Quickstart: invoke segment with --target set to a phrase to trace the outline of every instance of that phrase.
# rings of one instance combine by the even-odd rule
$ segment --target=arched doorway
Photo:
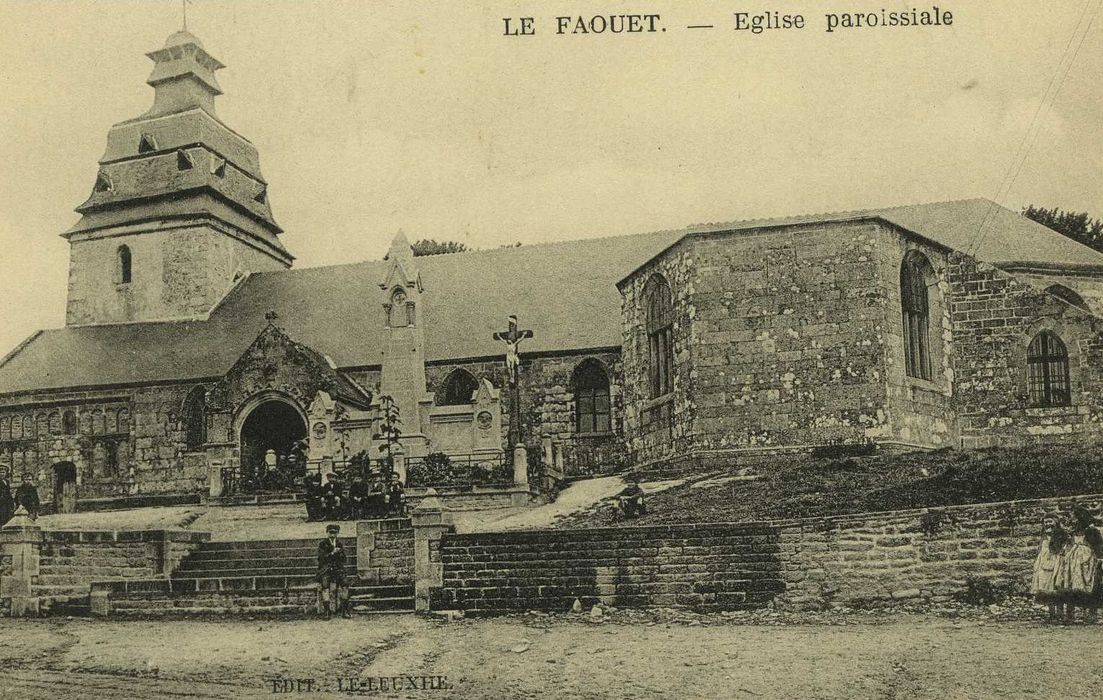
[[[294,488],[293,480],[305,467],[302,450],[302,441],[307,435],[307,425],[302,413],[287,401],[279,399],[269,399],[259,403],[250,410],[240,425],[240,487],[247,490],[282,490]]]
[[[77,511],[77,473],[76,466],[71,462],[59,462],[54,465],[53,500],[55,512],[60,513],[72,513]]]

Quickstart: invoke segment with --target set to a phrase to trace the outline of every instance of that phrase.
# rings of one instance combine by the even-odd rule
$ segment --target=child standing
[[[1063,558],[1071,540],[1069,533],[1062,527],[1058,518],[1053,515],[1048,515],[1043,518],[1042,541],[1035,559],[1031,584],[1031,591],[1037,602],[1046,604],[1048,609],[1048,619],[1052,621],[1058,618],[1065,598],[1057,589],[1057,579],[1063,564]]]

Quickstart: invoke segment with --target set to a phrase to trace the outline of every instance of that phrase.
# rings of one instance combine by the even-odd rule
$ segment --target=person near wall
[[[0,467],[0,526],[3,526],[13,515],[16,507],[12,492],[12,486],[10,480],[10,470],[6,467]]]
[[[308,521],[315,521],[320,519],[323,513],[322,496],[322,488],[321,475],[317,473],[313,473],[306,476],[304,480],[305,500],[305,504]]]
[[[327,520],[332,520],[341,519],[343,510],[345,506],[343,495],[343,485],[334,473],[331,472],[326,474],[326,481],[322,488],[322,500],[323,518]]]
[[[362,474],[358,473],[353,476],[351,484],[349,488],[349,495],[350,517],[355,520],[363,519],[371,517],[369,505],[370,501],[370,486],[365,480]]]
[[[403,484],[397,475],[392,475],[388,492],[388,506],[392,517],[405,517],[406,509],[406,499]]]
[[[1042,531],[1042,540],[1034,562],[1031,584],[1031,591],[1037,602],[1047,605],[1049,620],[1056,620],[1064,607],[1065,598],[1057,589],[1057,578],[1063,564],[1065,554],[1071,542],[1071,538],[1067,530],[1062,526],[1058,517],[1053,515],[1048,515],[1043,518]]]
[[[340,525],[331,524],[326,527],[327,537],[318,544],[318,579],[322,601],[322,611],[326,619],[331,618],[334,612],[340,612],[343,617],[350,618],[349,601],[349,593],[345,570],[347,556],[343,545],[338,538]]]
[[[618,495],[618,504],[621,514],[627,518],[634,518],[646,514],[646,506],[644,502],[644,493],[638,483],[637,479],[633,477],[629,479],[628,484]]]
[[[1076,606],[1083,608],[1089,621],[1094,621],[1100,606],[1103,589],[1100,566],[1103,561],[1103,535],[1097,526],[1096,518],[1084,506],[1075,506],[1072,515],[1071,542],[1062,558],[1056,579],[1056,589],[1066,597],[1066,621],[1072,622]]]
[[[17,490],[15,496],[15,503],[16,507],[22,506],[27,512],[32,521],[37,519],[40,509],[40,502],[37,488],[34,483],[33,474],[27,473],[22,476],[22,483]]]

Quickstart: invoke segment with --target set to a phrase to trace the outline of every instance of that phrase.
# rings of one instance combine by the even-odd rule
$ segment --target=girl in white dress
[[[1064,555],[1070,543],[1070,536],[1062,526],[1056,515],[1046,515],[1043,519],[1042,540],[1034,562],[1031,584],[1031,591],[1037,602],[1046,604],[1048,609],[1048,619],[1052,621],[1058,617],[1065,602],[1064,598],[1056,587],[1058,573],[1062,567]]]

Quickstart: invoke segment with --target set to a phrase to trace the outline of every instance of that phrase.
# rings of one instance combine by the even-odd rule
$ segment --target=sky
[[[734,30],[738,2],[490,2],[374,2],[330,0],[191,0],[188,27],[223,64],[217,110],[224,122],[256,144],[283,241],[301,268],[379,258],[400,228],[408,237],[456,240],[476,248],[636,233],[709,222],[986,196],[1016,210],[1029,203],[1103,214],[1103,0],[955,0],[940,5],[954,14],[951,27],[825,30],[825,13],[930,8],[896,1],[790,2],[776,9],[805,15],[806,29],[757,33]],[[149,53],[182,25],[180,0],[0,0],[0,279],[0,353],[38,329],[63,325],[69,246],[59,235],[79,219],[72,210],[89,196],[110,125],[139,115],[152,104]],[[555,16],[655,13],[665,31],[651,34],[555,35]],[[502,18],[535,17],[536,36],[504,36]]]

